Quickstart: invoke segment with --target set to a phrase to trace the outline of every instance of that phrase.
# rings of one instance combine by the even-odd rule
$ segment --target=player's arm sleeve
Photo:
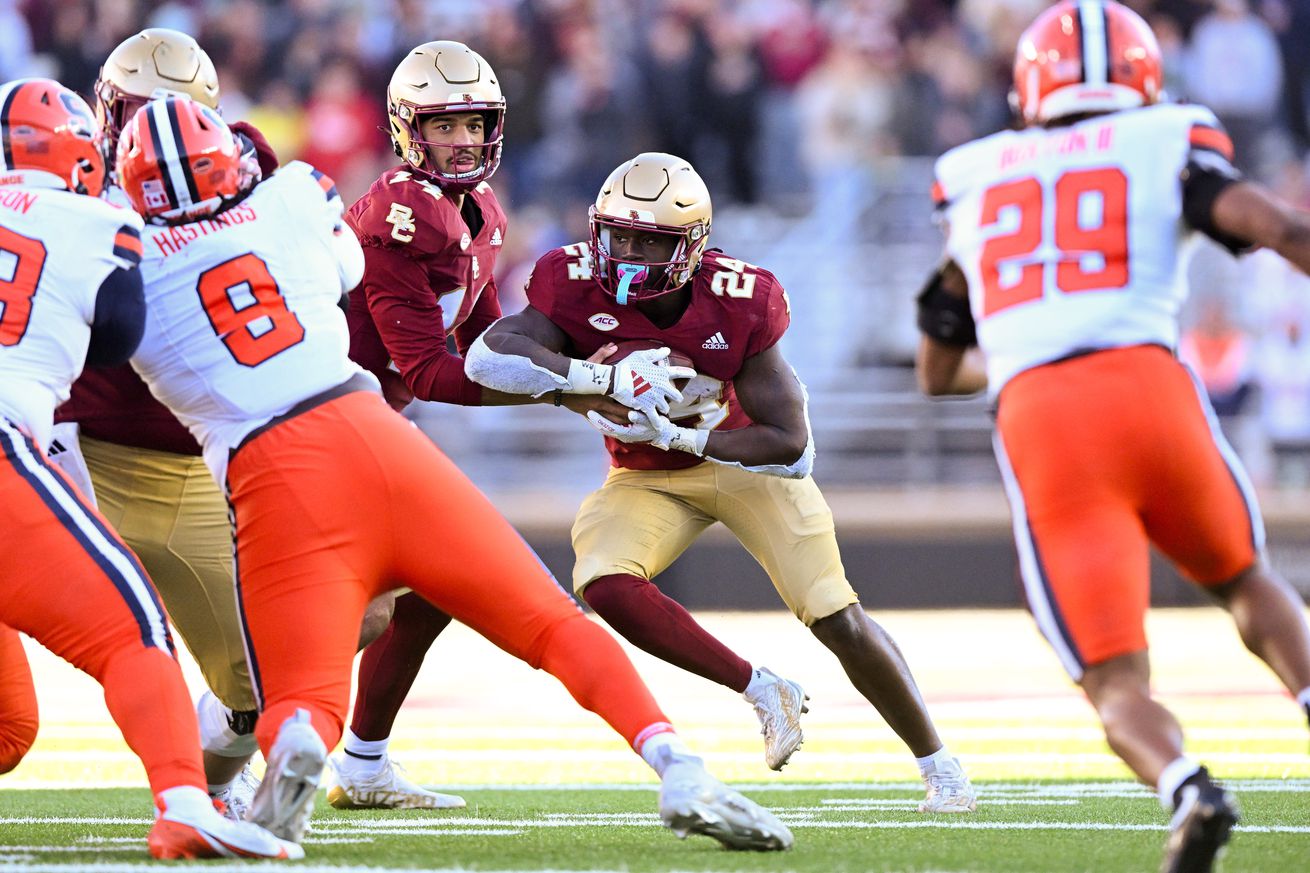
[[[977,344],[976,326],[971,310],[963,275],[957,266],[950,260],[944,260],[927,279],[916,297],[917,315],[917,326],[922,334],[944,344],[966,348]]]
[[[494,277],[482,290],[476,303],[466,319],[454,329],[453,333],[456,346],[460,354],[466,356],[471,345],[480,336],[502,315],[497,286]]]
[[[278,169],[279,161],[275,151],[258,128],[246,121],[237,121],[230,124],[230,129],[242,139],[243,150],[248,149],[257,161],[264,179],[270,176]]]
[[[466,405],[482,405],[482,387],[465,376],[463,359],[447,350],[441,307],[430,286],[426,270],[421,263],[392,247],[369,246],[365,252],[366,265],[362,287],[371,316],[386,349],[408,387],[418,399]]]
[[[116,267],[102,283],[96,295],[95,308],[86,360],[86,366],[103,367],[116,366],[127,362],[137,348],[144,333],[146,309],[143,292],[143,283],[140,270],[134,266],[128,268]]]
[[[1214,221],[1214,204],[1220,194],[1230,186],[1243,180],[1242,173],[1233,165],[1234,151],[1231,139],[1214,117],[1205,117],[1193,123],[1189,129],[1187,163],[1180,175],[1183,193],[1183,215],[1188,224],[1236,255],[1252,248],[1253,241],[1237,237],[1220,229]]]

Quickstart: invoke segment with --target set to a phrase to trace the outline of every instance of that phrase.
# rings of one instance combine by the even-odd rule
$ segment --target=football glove
[[[655,349],[634,351],[613,366],[613,381],[610,397],[651,417],[669,412],[671,403],[682,402],[682,394],[673,384],[674,379],[695,377],[695,371],[689,368],[667,365],[670,350],[667,346]]]
[[[677,450],[691,453],[699,456],[703,455],[709,432],[674,425],[667,417],[657,413],[651,416],[635,410],[629,413],[629,424],[615,423],[593,411],[587,414],[588,420],[596,430],[604,435],[625,443],[648,443],[662,450]]]

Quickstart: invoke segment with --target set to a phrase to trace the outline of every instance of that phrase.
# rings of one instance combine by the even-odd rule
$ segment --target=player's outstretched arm
[[[582,414],[594,410],[617,420],[626,420],[628,408],[604,395],[610,386],[612,367],[597,363],[616,350],[612,343],[603,346],[585,362],[561,354],[568,337],[540,311],[528,305],[522,312],[499,319],[473,342],[465,358],[465,372],[469,379],[498,395],[516,395],[521,402],[552,402]]]
[[[954,261],[946,260],[929,278],[917,297],[918,321],[921,337],[916,358],[916,372],[920,391],[931,396],[972,394],[986,389],[986,372],[966,353],[976,342],[975,328],[969,308],[967,279]]]
[[[1211,210],[1211,219],[1215,228],[1230,236],[1272,249],[1304,272],[1310,275],[1310,212],[1290,205],[1259,184],[1247,180],[1228,185],[1215,197]]]

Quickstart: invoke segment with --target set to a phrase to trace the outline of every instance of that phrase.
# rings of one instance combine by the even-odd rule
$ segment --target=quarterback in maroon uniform
[[[505,101],[494,73],[484,59],[460,42],[438,41],[417,46],[396,68],[388,89],[388,114],[392,144],[404,163],[383,173],[345,216],[364,249],[366,266],[363,284],[349,299],[350,357],[379,378],[389,404],[400,410],[415,398],[471,406],[533,402],[533,398],[487,390],[465,377],[463,359],[446,348],[449,334],[461,354],[501,313],[493,271],[507,230],[505,215],[488,183],[500,162]],[[391,621],[382,636],[366,649],[359,666],[357,702],[341,756],[334,759],[336,782],[328,801],[337,808],[462,808],[462,798],[427,791],[395,771],[386,752],[392,725],[430,645],[451,620],[415,594],[398,596]],[[622,409],[615,399],[576,397],[568,403],[578,413],[597,408]]]
[[[754,706],[764,729],[766,764],[779,770],[801,743],[805,695],[800,685],[751,664],[727,648],[650,582],[716,520],[730,529],[766,570],[787,606],[835,653],[854,683],[914,752],[929,790],[920,811],[967,812],[975,808],[974,788],[939,738],[902,656],[889,636],[864,613],[843,571],[830,510],[810,474],[814,454],[802,385],[776,345],[789,324],[789,304],[782,286],[770,272],[707,248],[711,217],[710,195],[690,164],[670,155],[647,152],[613,171],[591,211],[591,241],[554,250],[538,260],[528,285],[528,308],[493,325],[468,353],[467,373],[484,386],[534,395],[607,392],[620,381],[658,380],[660,371],[691,379],[677,395],[638,390],[625,421],[592,412],[587,418],[605,435],[613,465],[604,485],[583,502],[573,528],[574,586],[592,608],[632,643],[665,660],[738,691]],[[603,344],[655,340],[660,347],[610,365],[585,361]],[[672,349],[692,361],[694,374],[663,362]]]

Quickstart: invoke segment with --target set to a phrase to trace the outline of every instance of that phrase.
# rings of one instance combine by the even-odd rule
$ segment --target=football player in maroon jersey
[[[383,173],[346,215],[365,251],[365,278],[350,302],[351,357],[379,378],[389,404],[400,410],[415,398],[465,405],[497,405],[533,402],[531,397],[488,390],[466,378],[462,358],[447,349],[448,334],[461,354],[501,313],[493,271],[507,228],[506,217],[487,181],[499,166],[506,103],[494,73],[484,59],[461,42],[435,41],[417,47],[397,66],[388,89],[388,117],[393,146],[404,164]],[[464,806],[462,798],[424,790],[392,767],[386,748],[394,720],[431,644],[451,619],[413,593],[397,597],[393,617],[382,637],[366,649],[359,666],[357,702],[341,755],[333,758],[336,780],[328,799],[337,808],[444,808]],[[618,415],[627,410],[616,399],[593,395],[571,397],[561,404],[581,413],[600,408]],[[666,377],[650,395],[677,394]]]
[[[617,371],[646,379],[671,348],[692,360],[695,374],[669,410],[640,393],[621,422],[594,411],[587,417],[605,437],[614,464],[604,485],[582,503],[573,530],[575,591],[630,642],[663,659],[742,693],[762,721],[768,766],[779,770],[801,743],[805,694],[799,685],[746,661],[713,636],[650,582],[716,520],[730,529],[766,570],[789,609],[836,655],[855,684],[917,756],[928,790],[920,811],[969,812],[976,807],[974,788],[938,736],[906,664],[891,638],[862,609],[841,565],[830,509],[810,475],[814,454],[803,386],[776,345],[791,319],[786,294],[772,273],[707,248],[711,219],[710,193],[688,162],[670,155],[647,152],[623,164],[607,179],[591,212],[591,240],[551,251],[538,260],[527,288],[529,307],[494,324],[468,353],[467,373],[485,387],[532,395],[601,393]],[[655,340],[665,347],[607,366],[583,360],[608,342]]]

